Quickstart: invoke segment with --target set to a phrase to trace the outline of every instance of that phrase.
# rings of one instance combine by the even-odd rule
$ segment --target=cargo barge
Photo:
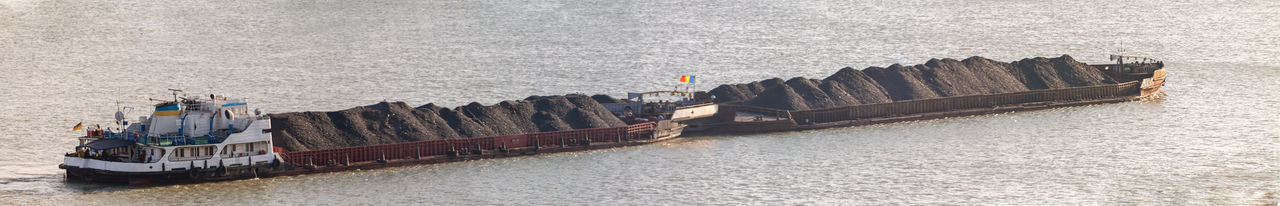
[[[60,168],[65,169],[67,179],[91,182],[137,184],[202,182],[305,174],[519,156],[643,145],[673,139],[688,131],[739,133],[769,132],[827,128],[998,113],[1125,101],[1158,97],[1165,78],[1164,63],[1124,63],[1129,57],[1112,56],[1118,63],[1089,65],[1121,83],[1079,87],[993,94],[957,96],[807,110],[785,110],[749,106],[733,103],[710,103],[705,92],[663,91],[667,93],[688,96],[688,101],[647,103],[642,100],[602,104],[626,122],[628,126],[465,138],[455,138],[299,151],[288,151],[273,144],[272,137],[281,128],[271,128],[271,118],[255,111],[251,115],[244,100],[211,95],[207,98],[179,97],[174,90],[174,99],[156,104],[153,116],[139,118],[135,125],[125,121],[121,112],[116,113],[118,131],[90,127],[74,152],[66,154]]]
[[[714,119],[707,125],[716,132],[733,133],[747,133],[770,132],[814,129],[875,124],[989,114],[1130,101],[1160,97],[1166,74],[1163,62],[1145,57],[1121,56],[1112,55],[1112,59],[1116,60],[1116,64],[1095,64],[1089,65],[1121,83],[993,94],[956,96],[939,98],[920,99],[809,110],[785,110],[744,105],[739,102],[721,103]]]
[[[668,120],[639,123],[624,127],[575,130],[501,136],[458,139],[447,139],[353,147],[295,152],[277,151],[285,164],[266,171],[265,176],[281,176],[410,165],[509,157],[551,153],[591,150],[640,145],[664,141],[677,137],[682,133],[683,126]]]

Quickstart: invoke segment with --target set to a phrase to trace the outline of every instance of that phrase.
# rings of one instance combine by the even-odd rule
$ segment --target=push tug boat
[[[124,119],[124,113],[118,111],[115,116],[123,131],[114,131],[101,128],[90,128],[72,153],[66,154],[60,168],[65,170],[68,179],[90,182],[144,184],[154,181],[207,181],[252,178],[268,168],[279,165],[279,157],[272,149],[270,119],[256,110],[252,115],[244,98],[230,98],[214,95],[207,98],[199,97],[179,97],[180,90],[172,90],[174,98],[154,105],[155,110],[152,115],[139,117],[136,123],[131,124]]]

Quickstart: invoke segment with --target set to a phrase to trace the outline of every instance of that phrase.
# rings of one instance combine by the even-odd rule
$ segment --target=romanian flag
[[[84,122],[81,122],[77,124],[78,125],[73,126],[72,131],[75,131],[83,129],[83,125],[82,123]]]
[[[155,113],[154,111],[153,116],[177,116],[181,114],[181,110],[180,110],[178,105],[176,104],[170,104],[172,105],[157,106],[155,109]]]
[[[680,82],[683,82],[690,83],[694,82],[694,76],[686,75],[680,77]]]

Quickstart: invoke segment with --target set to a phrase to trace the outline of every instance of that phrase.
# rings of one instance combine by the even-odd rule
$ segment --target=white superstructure
[[[89,129],[86,136],[80,138],[80,144],[75,151],[66,155],[61,168],[67,169],[68,177],[93,181],[113,180],[122,182],[153,178],[157,175],[163,175],[170,179],[175,174],[188,174],[186,178],[196,179],[225,177],[238,172],[254,173],[253,168],[277,164],[278,159],[272,145],[269,117],[255,113],[251,114],[243,97],[235,99],[219,96],[177,98],[175,91],[175,99],[157,104],[152,115],[140,117],[136,123],[130,124],[117,112],[117,123],[126,128],[121,131],[113,131],[96,128]]]

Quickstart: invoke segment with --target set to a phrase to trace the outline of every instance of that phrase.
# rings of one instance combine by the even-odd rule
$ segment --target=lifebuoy
[[[227,118],[225,119],[230,120],[234,118],[234,113],[229,110],[223,110],[224,112],[224,118]]]

